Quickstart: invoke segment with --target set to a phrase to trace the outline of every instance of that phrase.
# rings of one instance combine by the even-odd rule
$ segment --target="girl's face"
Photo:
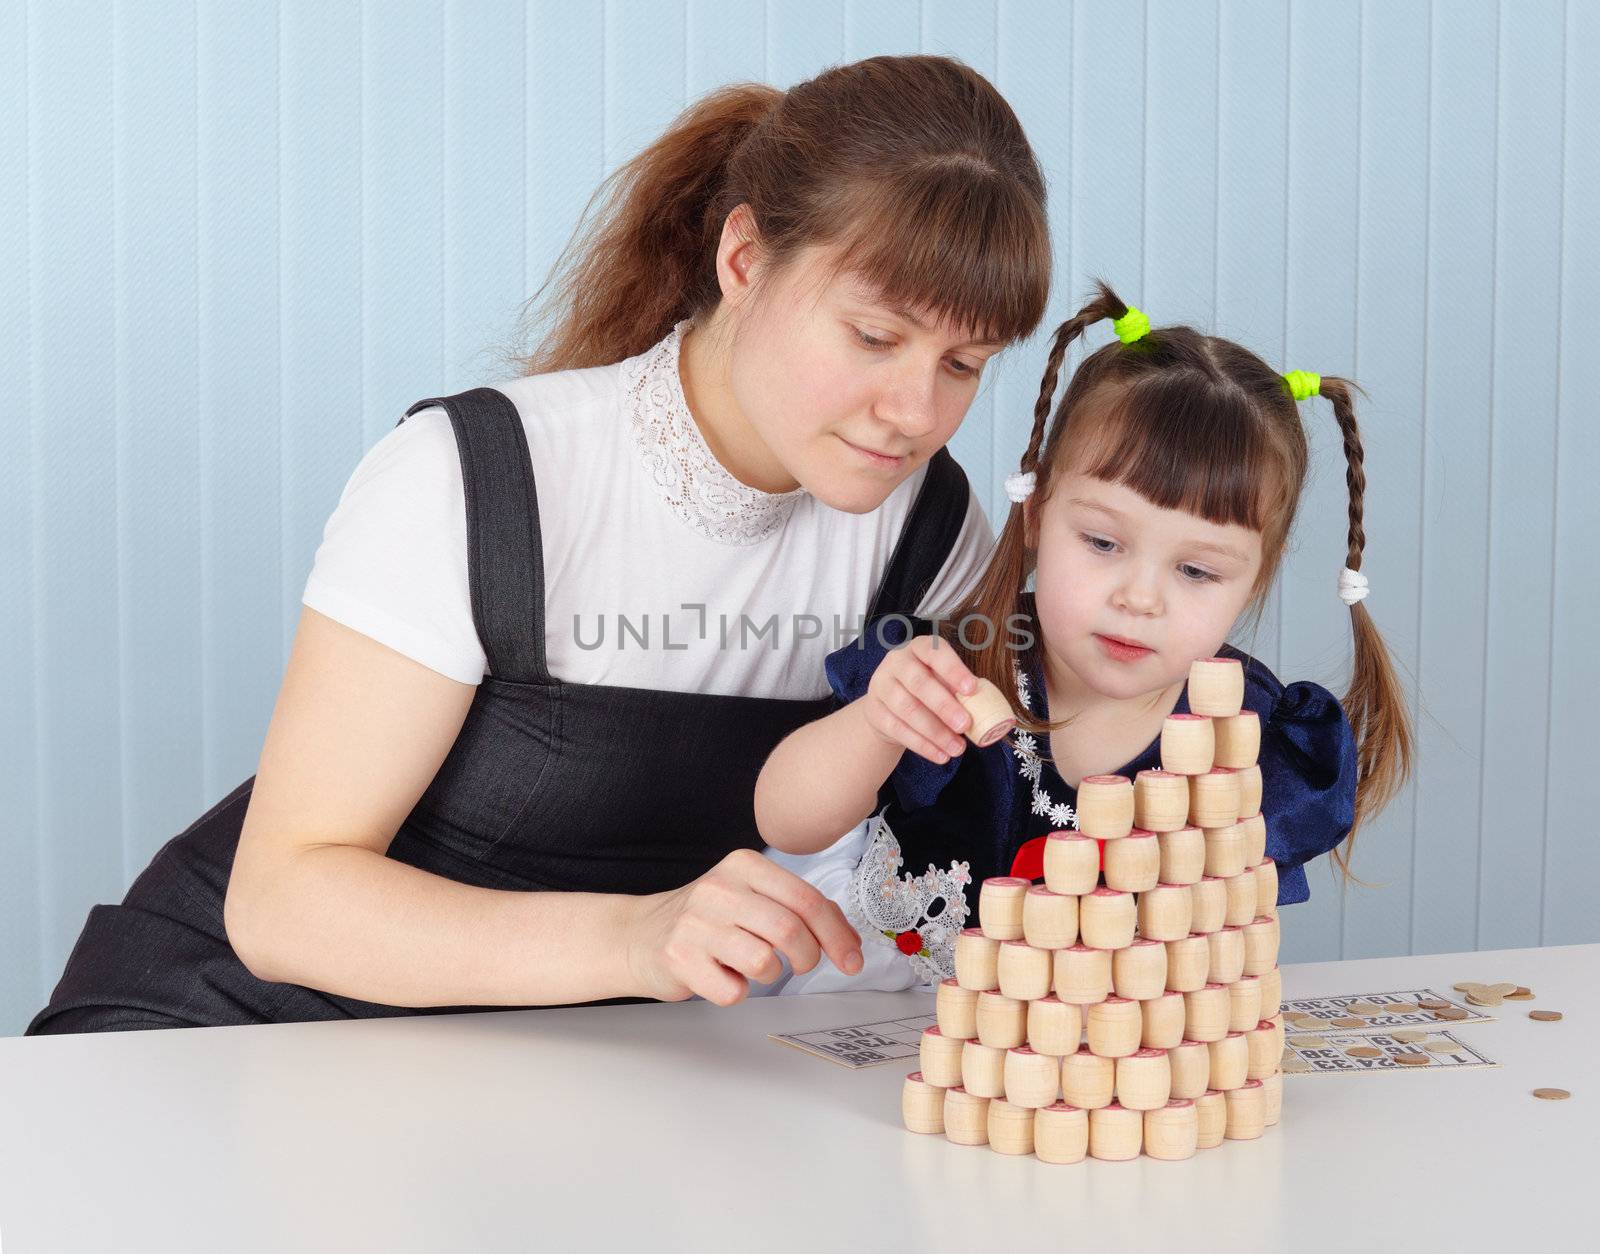
[[[1048,500],[1036,509],[1030,499],[1027,512],[1029,542],[1037,551],[1036,602],[1043,644],[1056,673],[1107,699],[1130,699],[1159,691],[1186,680],[1193,659],[1214,656],[1249,600],[1262,557],[1260,533],[1241,525],[1218,525],[1182,510],[1159,508],[1130,488],[1070,472],[1053,479]]]
[[[921,310],[891,310],[848,273],[829,279],[814,253],[772,275],[742,314],[730,355],[728,386],[738,409],[782,471],[828,506],[855,514],[872,511],[952,437],[976,396],[984,364],[1002,347]]]

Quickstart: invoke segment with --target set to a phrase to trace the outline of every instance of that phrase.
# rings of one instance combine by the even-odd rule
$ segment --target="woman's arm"
[[[787,853],[808,854],[827,848],[874,810],[878,791],[908,748],[939,764],[962,753],[971,718],[955,694],[975,691],[976,681],[949,644],[935,636],[919,636],[883,656],[863,696],[829,715],[797,730],[778,745],[762,768],[756,787],[755,810],[759,832],[768,844]]]
[[[505,891],[466,885],[385,857],[394,834],[433,778],[459,733],[474,691],[305,606],[271,721],[228,887],[223,916],[230,943],[252,974],[381,1004],[404,1006],[561,1004],[627,995],[679,1000],[696,993],[724,1005],[746,996],[749,978],[771,981],[782,971],[775,952],[782,951],[795,971],[810,971],[825,952],[841,971],[860,970],[859,940],[837,906],[794,875],[749,850],[737,850],[690,885],[653,895]]]
[[[305,606],[267,734],[225,901],[224,918],[229,941],[255,975],[394,1006],[547,1004],[635,993],[620,936],[631,899],[599,894],[525,893],[469,886],[385,857],[388,845],[449,752],[473,698],[475,686],[456,682]]]

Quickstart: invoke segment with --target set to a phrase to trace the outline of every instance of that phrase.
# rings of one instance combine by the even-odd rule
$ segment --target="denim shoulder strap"
[[[526,436],[518,410],[506,395],[491,387],[479,387],[450,396],[421,400],[407,409],[400,422],[423,409],[442,406],[449,416],[461,461],[466,509],[469,582],[473,620],[492,676],[518,682],[547,682],[545,643],[545,589],[537,495]]]
[[[928,470],[867,616],[893,613],[915,614],[952,550],[966,518],[970,495],[967,477],[947,448],[942,448],[930,459]]]

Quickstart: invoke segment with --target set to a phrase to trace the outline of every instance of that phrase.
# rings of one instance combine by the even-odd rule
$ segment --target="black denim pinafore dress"
[[[791,700],[564,683],[546,670],[542,544],[534,478],[521,417],[505,394],[488,387],[416,403],[405,416],[439,405],[449,414],[463,469],[472,617],[489,665],[450,753],[387,849],[387,856],[456,881],[497,889],[651,894],[686,885],[737,848],[762,848],[753,812],[754,785],[763,762],[783,736],[832,709],[833,699]],[[253,775],[158,851],[119,905],[94,905],[48,1005],[33,1018],[25,1034],[244,1024],[510,1009],[506,1006],[394,1007],[254,977],[236,957],[225,935],[222,905],[254,779]],[[914,612],[952,549],[968,508],[967,478],[947,451],[935,456],[868,613]]]

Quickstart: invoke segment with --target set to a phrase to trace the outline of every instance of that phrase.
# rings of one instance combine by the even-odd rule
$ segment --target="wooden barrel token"
[[[1360,1058],[1378,1058],[1383,1056],[1384,1051],[1379,1048],[1371,1046],[1348,1046],[1344,1051],[1348,1056]]]
[[[1530,1011],[1528,1017],[1532,1020],[1544,1022],[1557,1022],[1562,1020],[1563,1016],[1561,1012],[1545,1010]]]
[[[958,700],[972,718],[966,735],[978,747],[987,747],[1011,731],[1017,721],[1006,695],[988,679],[979,678],[974,693],[967,695],[958,695]]]
[[[1543,1100],[1565,1100],[1571,1096],[1569,1091],[1557,1088],[1539,1088],[1532,1091],[1534,1096]]]
[[[1430,1061],[1427,1055],[1423,1053],[1407,1051],[1394,1056],[1394,1061],[1401,1065],[1416,1066],[1427,1065]]]
[[[1436,1019],[1455,1021],[1464,1019],[1468,1017],[1468,1013],[1465,1009],[1453,1006],[1440,1009],[1435,1009],[1433,1013]]]

